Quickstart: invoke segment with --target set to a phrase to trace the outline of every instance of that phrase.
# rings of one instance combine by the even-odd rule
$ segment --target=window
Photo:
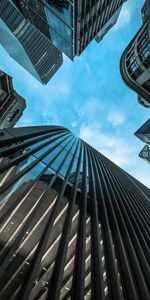
[[[133,72],[137,70],[138,66],[137,62],[135,58],[135,55],[133,54],[130,59],[129,61],[130,67],[131,72]]]
[[[8,122],[14,121],[13,120],[18,113],[19,111],[19,109],[16,109],[16,110],[10,113],[8,118],[7,119]]]
[[[145,46],[149,41],[149,39],[148,34],[146,34],[139,43],[138,46],[139,49],[143,49]]]
[[[139,43],[138,47],[140,59],[141,59],[145,67],[148,68],[150,65],[150,40],[148,34],[146,34]]]
[[[141,58],[142,56],[143,60],[149,56],[150,54],[150,43],[148,43],[144,48],[141,53]]]

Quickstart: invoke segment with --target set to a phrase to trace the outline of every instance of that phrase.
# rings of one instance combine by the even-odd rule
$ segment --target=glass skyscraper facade
[[[44,84],[46,84],[53,76],[56,73],[63,63],[62,54],[60,50],[54,46],[52,42],[32,25],[23,15],[18,8],[16,1],[2,0],[0,3],[0,42],[10,56],[14,59],[38,80]]]
[[[1,140],[0,145],[0,230],[0,299],[48,299],[52,300],[65,299],[91,299],[98,300],[102,299],[135,300],[150,300],[150,287],[149,283],[150,273],[149,221],[150,205],[150,190],[93,148],[88,144],[75,136],[67,128],[56,126],[14,128],[0,131]]]
[[[149,73],[150,65],[150,0],[146,0],[142,8],[142,14],[143,24],[123,53],[121,60],[120,66],[122,77],[126,84],[138,94],[138,102],[142,105],[146,107],[150,107],[150,71]]]
[[[25,1],[19,1],[20,8],[26,18],[28,18],[32,24],[36,27],[51,40],[52,40],[53,44],[57,47],[70,58],[73,60],[76,55],[80,55],[89,43],[96,37],[96,41],[99,42],[102,38],[108,31],[116,22],[118,18],[122,5],[125,0],[119,0],[103,1],[99,0],[95,1],[73,0],[56,1],[50,0],[39,1],[29,0]]]
[[[72,61],[76,56],[80,55],[87,46],[94,38],[99,43],[105,35],[114,25],[117,21],[123,4],[126,0],[97,0],[93,1],[77,0],[26,0],[1,0],[0,5],[0,42],[10,56],[20,64],[37,79],[44,84],[46,84],[62,65],[63,61],[62,53],[66,54]]]

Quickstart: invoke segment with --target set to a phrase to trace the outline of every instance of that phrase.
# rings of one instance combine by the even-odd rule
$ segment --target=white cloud
[[[121,167],[127,165],[129,162],[130,152],[130,148],[125,139],[120,137],[120,138],[114,135],[110,134],[104,134],[98,123],[93,123],[91,126],[83,125],[80,128],[80,137],[102,153],[103,154],[109,158]]]
[[[123,124],[125,121],[125,115],[123,113],[117,112],[110,112],[107,117],[107,121],[111,123],[113,126],[117,126]]]
[[[75,105],[75,109],[78,115],[78,117],[80,120],[86,116],[86,120],[87,118],[89,122],[93,121],[94,118],[97,118],[103,110],[104,108],[104,104],[102,100],[100,98],[96,97],[92,97],[86,101],[86,100],[82,103],[84,104],[78,103],[79,104]]]
[[[73,121],[71,125],[73,127],[77,127],[78,126],[78,122],[77,121]]]

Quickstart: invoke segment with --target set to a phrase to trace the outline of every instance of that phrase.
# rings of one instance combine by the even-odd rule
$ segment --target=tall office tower
[[[93,1],[87,0],[88,1],[80,0],[47,0],[43,1],[41,0],[37,1],[31,0],[18,0],[18,6],[26,18],[39,30],[51,40],[52,40],[53,44],[57,47],[71,59],[73,60],[76,55],[80,55],[89,43],[95,38],[98,43],[103,37],[116,22],[117,20],[123,4],[127,0],[97,0]]]
[[[125,50],[121,58],[120,67],[122,77],[126,84],[138,94],[138,98],[137,99],[140,104],[146,107],[150,107],[150,0],[147,0],[142,8],[142,16],[143,24],[139,30]]]
[[[123,300],[150,300],[150,294],[150,235],[149,228],[150,206],[150,190],[82,140],[76,137],[68,130],[62,127],[54,126],[15,128],[1,131],[0,156],[1,161],[0,170],[0,201],[1,205],[0,216],[0,299],[23,300],[40,299],[53,300],[64,299],[81,300],[85,299],[104,300],[108,299]]]
[[[0,69],[0,129],[13,127],[16,123],[21,117],[25,108],[26,108],[26,103],[24,99],[14,90],[12,82],[12,77],[11,77],[2,71]]]
[[[45,84],[48,82],[61,66],[63,62],[62,55],[61,51],[52,44],[50,40],[49,40],[29,22],[17,8],[17,3],[15,6],[14,1],[4,0],[0,0],[0,42],[1,44],[12,58],[15,60],[37,79],[42,83]]]
[[[150,163],[150,119],[149,119],[135,132],[135,136],[137,137],[145,143],[146,143],[146,144],[142,150],[139,154],[139,156],[145,160],[146,161]]]

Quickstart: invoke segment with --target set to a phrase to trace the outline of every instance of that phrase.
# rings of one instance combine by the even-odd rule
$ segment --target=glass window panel
[[[61,163],[67,154],[66,151],[63,151],[56,160],[56,162],[55,160],[51,166],[54,170],[57,170],[59,167]],[[60,172],[61,174],[61,171]]]
[[[74,145],[73,144],[75,140],[75,138],[73,138],[71,142],[72,143],[67,143],[65,148],[67,152],[68,151],[69,151],[73,154],[74,152],[75,145]],[[71,146],[72,144],[73,146],[74,147],[70,150],[72,151],[69,150]],[[75,144],[77,143],[77,142],[76,140]]]
[[[59,145],[57,148],[56,148],[42,160],[43,162],[47,164],[54,158],[55,158],[56,155],[60,152],[61,148]]]
[[[4,194],[0,196],[0,204],[1,204],[9,199],[13,193],[17,191],[19,192],[21,188],[22,189],[27,188],[31,183],[43,170],[45,166],[44,164],[40,162],[31,170],[27,173],[19,180],[8,190]],[[32,162],[32,158],[30,158],[30,162]],[[14,178],[14,173],[13,176]],[[16,171],[18,171],[17,169]]]
[[[50,10],[58,17],[60,17],[58,18],[64,21],[64,22],[70,26],[71,26],[72,22],[72,8],[71,4],[67,3],[64,3],[64,6],[61,7],[54,3],[56,2],[54,0],[52,5],[52,1],[46,0],[46,1],[48,5],[48,7],[45,6],[46,15],[47,14],[49,14]]]
[[[47,175],[54,175],[55,173],[55,172],[52,168],[48,168],[45,172],[44,174]]]
[[[62,139],[63,141],[65,137],[67,139],[68,136],[63,136],[61,137],[56,140],[56,143],[58,143],[62,141]],[[61,144],[62,146],[65,142],[66,144],[66,140],[62,143]]]
[[[50,138],[43,140],[36,143],[32,145],[31,145],[26,149],[30,150],[35,148],[45,143],[46,142],[51,140],[51,138]]]
[[[47,151],[51,149],[52,147],[56,145],[56,144],[57,143],[53,142],[48,145],[44,147],[40,150],[35,153],[34,155],[37,157],[39,157]]]
[[[61,147],[65,147],[66,146],[67,148],[67,144],[69,147],[71,144],[71,139],[68,139],[66,140],[61,143]],[[66,151],[67,151],[67,150],[66,149]]]
[[[73,155],[76,149],[77,143],[78,141],[77,138],[70,152],[72,155]]]
[[[30,141],[31,139],[31,141],[35,139],[38,138],[42,137],[46,137],[51,134],[50,133],[49,131],[48,133],[44,133],[40,135],[39,135],[35,138],[35,136],[27,139],[27,141]],[[59,136],[60,132],[59,131],[56,131],[54,135],[53,132],[49,138],[53,138]],[[58,132],[58,135],[57,133]]]
[[[70,153],[69,154],[63,166],[60,171],[60,174],[65,177],[66,175],[66,173],[69,167],[70,161],[71,163],[72,155]]]

